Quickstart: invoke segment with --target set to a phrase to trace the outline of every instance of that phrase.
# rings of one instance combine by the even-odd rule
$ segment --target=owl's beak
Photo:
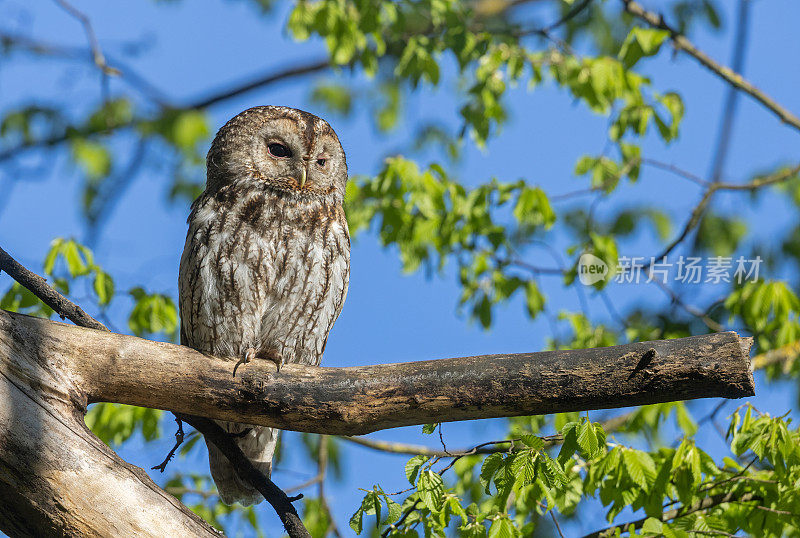
[[[307,180],[307,171],[305,167],[302,168],[300,183],[300,188],[301,190],[304,186]]]

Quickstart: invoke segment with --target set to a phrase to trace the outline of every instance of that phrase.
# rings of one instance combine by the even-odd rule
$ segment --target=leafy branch
[[[740,74],[725,66],[720,64],[696,47],[688,38],[666,23],[663,16],[649,11],[633,0],[622,0],[626,12],[642,20],[651,26],[668,32],[671,40],[675,48],[687,53],[708,69],[734,87],[748,94],[776,115],[781,121],[800,131],[800,119],[762,91],[757,88]]]

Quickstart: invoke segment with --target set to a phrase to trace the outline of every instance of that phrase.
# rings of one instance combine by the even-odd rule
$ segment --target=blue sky
[[[123,60],[179,104],[261,71],[325,55],[322,42],[295,43],[283,30],[287,9],[285,3],[264,17],[246,1],[184,2],[75,2],[92,20],[104,51]],[[429,279],[422,273],[402,275],[396,251],[381,249],[374,235],[364,233],[353,245],[350,290],[345,308],[330,338],[324,361],[327,366],[345,366],[542,349],[552,330],[544,318],[529,321],[519,300],[499,308],[492,331],[485,331],[454,311],[460,293],[451,270]],[[554,195],[585,187],[585,180],[572,176],[575,161],[584,153],[598,154],[607,142],[607,118],[595,115],[551,84],[529,92],[523,87],[509,93],[510,120],[483,152],[467,144],[465,157],[453,170],[466,184],[523,178]],[[166,169],[156,153],[117,206],[95,248],[97,261],[116,278],[118,291],[143,283],[150,290],[177,296],[177,267],[184,240],[188,205],[165,202]],[[41,166],[40,172],[20,176],[16,167],[0,165],[0,245],[33,270],[37,270],[54,236],[86,237],[79,212],[80,180],[65,150],[43,163],[34,153],[19,162],[26,166]],[[679,89],[687,106],[679,140],[667,147],[651,134],[644,145],[645,155],[706,176],[708,172],[726,86],[689,58],[664,52],[643,66],[657,90]],[[753,1],[749,48],[744,69],[747,77],[787,108],[800,113],[800,42],[795,35],[800,3],[786,1]],[[433,117],[456,129],[458,108],[452,96],[456,83],[450,66],[439,89],[424,87],[405,102],[402,127],[388,138],[375,133],[367,108],[350,118],[328,117],[344,145],[352,175],[376,173],[383,158],[408,146],[414,124]],[[100,92],[96,71],[82,63],[14,61],[0,64],[0,113],[29,102],[96,104]],[[724,179],[741,182],[755,173],[798,158],[798,135],[747,97],[742,95]],[[328,488],[339,525],[343,527],[363,496],[358,487],[369,488],[378,480],[386,490],[404,489],[403,456],[386,455],[343,444],[347,479]],[[53,3],[44,2],[34,8],[21,1],[0,1],[0,29],[66,45],[85,46],[82,28]],[[637,185],[624,184],[612,202],[599,205],[600,215],[611,214],[616,207],[644,200],[675,215],[677,228],[700,197],[698,187],[667,173],[647,168]],[[242,109],[261,104],[285,104],[329,116],[308,99],[315,79],[336,79],[331,74],[289,82],[234,98],[210,109],[214,130]],[[782,200],[769,196],[756,207],[744,206],[739,198],[722,193],[714,206],[719,210],[736,212],[754,224],[758,241],[767,241],[789,224],[787,208]],[[725,64],[730,58],[734,2],[722,2],[724,27],[721,33],[695,33],[692,37],[701,48]],[[450,446],[469,446],[503,432],[502,421],[444,425],[445,438]],[[171,443],[171,422],[165,421],[165,440],[145,446],[136,439],[120,452],[125,459],[146,468],[158,463]],[[655,287],[613,286],[608,290],[618,308],[665,299]],[[760,409],[782,413],[795,404],[794,388],[782,384],[767,397],[756,397]],[[574,290],[563,290],[556,279],[545,282],[551,309],[577,311],[580,307]],[[290,456],[273,476],[280,486],[289,487],[315,474]],[[654,234],[643,233],[620,249],[626,255],[651,256],[660,249]],[[436,444],[414,427],[376,433],[375,438]],[[583,521],[568,524],[575,533],[602,525],[600,512],[592,512]],[[600,299],[588,294],[591,318],[612,323]],[[124,329],[128,301],[122,296],[111,311],[115,323]],[[552,266],[546,250],[532,250],[525,255],[531,263]],[[145,50],[136,57],[125,56],[125,43],[140,42]],[[178,467],[206,470],[200,453],[192,461],[177,463]],[[264,529],[270,537],[277,520],[264,508]],[[126,159],[135,148],[121,139],[115,145]],[[541,9],[529,13],[540,21],[552,20],[553,14]],[[589,199],[575,199],[556,208],[587,205]],[[289,446],[297,446],[297,435],[287,435]],[[369,81],[357,75],[354,83],[364,87]],[[8,286],[8,277],[1,275],[0,290]],[[112,80],[112,93],[123,86]],[[698,416],[708,404],[698,403]]]

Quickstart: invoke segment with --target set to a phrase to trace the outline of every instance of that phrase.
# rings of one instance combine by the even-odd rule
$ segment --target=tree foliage
[[[646,75],[648,58],[666,55],[676,34],[624,13],[627,2],[551,0],[525,17],[528,2],[433,0],[300,0],[287,7],[286,31],[296,40],[314,42],[326,51],[326,61],[308,73],[331,69],[316,80],[308,98],[336,115],[348,116],[365,107],[382,137],[398,137],[401,128],[414,134],[399,152],[380,161],[375,172],[361,171],[347,185],[346,207],[352,236],[375,235],[382,246],[397,254],[403,271],[456,279],[458,311],[491,331],[497,309],[511,303],[522,305],[521,317],[547,317],[554,329],[547,345],[552,348],[588,348],[734,328],[755,337],[758,367],[772,380],[795,380],[799,374],[800,302],[797,293],[800,235],[796,227],[783,230],[769,243],[757,240],[757,223],[711,203],[722,190],[755,209],[764,198],[779,199],[795,219],[800,209],[799,169],[768,157],[757,174],[736,176],[737,183],[713,183],[646,155],[645,140],[667,147],[680,136],[685,110],[682,88],[660,88]],[[793,536],[800,533],[800,433],[787,416],[775,418],[746,405],[729,415],[724,451],[701,434],[718,423],[717,411],[700,419],[682,402],[637,408],[597,423],[575,413],[508,419],[506,437],[460,453],[412,456],[404,468],[409,487],[401,492],[385,492],[380,477],[363,477],[365,496],[348,521],[353,533],[401,537],[453,535],[506,538],[556,532],[580,513],[605,514],[598,536],[630,535],[679,537],[720,535]],[[0,112],[0,166],[10,166],[35,149],[49,155],[63,146],[82,180],[79,209],[88,229],[86,238],[54,238],[40,271],[61,291],[102,316],[114,313],[134,335],[176,341],[179,326],[174,290],[152,290],[146,274],[134,285],[121,287],[89,248],[149,150],[163,156],[158,180],[165,200],[185,205],[203,189],[204,150],[213,131],[205,100],[180,106],[166,103],[135,82],[132,89],[70,107],[23,103],[4,104]],[[608,126],[603,151],[582,147],[572,170],[578,190],[556,195],[528,178],[459,177],[457,164],[468,147],[486,148],[514,113],[508,93],[526,87],[531,100],[544,85],[568,95],[586,115],[604,117]],[[666,254],[715,257],[735,266],[737,257],[765,260],[764,268],[785,278],[730,279],[713,288],[713,297],[663,285],[670,301],[644,301],[639,307],[598,316],[562,309],[549,298],[562,289],[608,297],[615,293],[614,276],[623,274],[622,251],[650,232],[655,251],[641,262],[652,269]],[[215,526],[261,534],[256,511],[220,504],[207,474],[173,472],[164,487]],[[85,422],[104,442],[120,447],[137,435],[147,443],[163,436],[162,412],[100,403],[90,409]],[[701,201],[683,215],[671,215],[649,199],[619,202],[621,189],[658,167],[699,185]],[[675,33],[720,29],[719,4],[673,1],[662,8]],[[406,102],[429,91],[450,92],[459,121],[452,125],[406,120]],[[340,473],[340,439],[304,434],[302,451],[321,476]],[[315,537],[341,533],[321,487],[303,501],[304,520]],[[0,308],[51,318],[54,312],[14,282],[0,295]],[[578,278],[580,256],[589,252],[609,265],[609,278],[584,288]],[[30,62],[31,43],[20,35],[3,35],[1,55],[11,61]],[[257,1],[258,11],[273,17],[282,3]],[[550,264],[529,261],[536,248],[550,252]],[[180,451],[185,455],[202,446],[195,435]],[[655,296],[661,293],[645,271],[642,284]],[[593,209],[601,202],[613,209],[600,216]],[[139,148],[127,161],[121,148]],[[426,425],[425,433],[436,433],[439,425]]]

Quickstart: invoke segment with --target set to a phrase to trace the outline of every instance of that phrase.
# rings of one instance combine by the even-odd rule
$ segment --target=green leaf
[[[480,475],[480,481],[484,488],[487,495],[490,494],[489,488],[493,477],[503,463],[503,456],[499,453],[493,453],[485,458],[482,465]]]
[[[97,180],[106,176],[111,172],[112,162],[111,154],[107,148],[101,144],[87,139],[79,138],[71,141],[72,158],[84,171],[87,177],[91,180]]]
[[[531,434],[521,435],[520,439],[524,444],[530,448],[535,451],[541,451],[544,447],[544,440],[540,437]]]
[[[585,420],[578,427],[578,432],[577,441],[579,446],[583,452],[585,454],[590,458],[594,457],[598,452],[599,446],[594,426],[590,421]]]
[[[440,475],[432,471],[427,470],[421,472],[419,478],[417,485],[417,490],[421,499],[428,509],[434,512],[438,512],[443,506],[444,483]]]
[[[532,188],[526,187],[521,188],[513,213],[518,222],[534,226],[543,226],[548,229],[555,221],[556,216],[544,191],[538,187]]]
[[[405,468],[405,473],[408,480],[411,485],[416,485],[417,477],[420,468],[425,462],[429,460],[428,456],[418,455],[413,457],[406,463]]]
[[[422,429],[422,433],[427,434],[433,434],[436,430],[438,423],[428,423],[430,424],[425,424]]]
[[[97,270],[93,284],[94,291],[98,298],[98,303],[102,306],[108,305],[114,294],[114,283],[112,278],[108,274],[101,270]]]
[[[359,507],[359,508],[351,517],[349,521],[349,525],[351,529],[355,532],[360,535],[363,529],[363,508]]]
[[[621,48],[618,57],[627,70],[637,63],[639,59],[657,54],[664,40],[669,37],[669,33],[665,30],[634,27],[630,31]]]
[[[649,486],[656,477],[655,465],[649,454],[633,449],[627,449],[622,452],[624,465],[631,479],[645,491],[649,491]]]
[[[505,517],[499,517],[494,520],[489,530],[488,535],[489,538],[513,538],[518,536],[518,531],[512,522]]]

